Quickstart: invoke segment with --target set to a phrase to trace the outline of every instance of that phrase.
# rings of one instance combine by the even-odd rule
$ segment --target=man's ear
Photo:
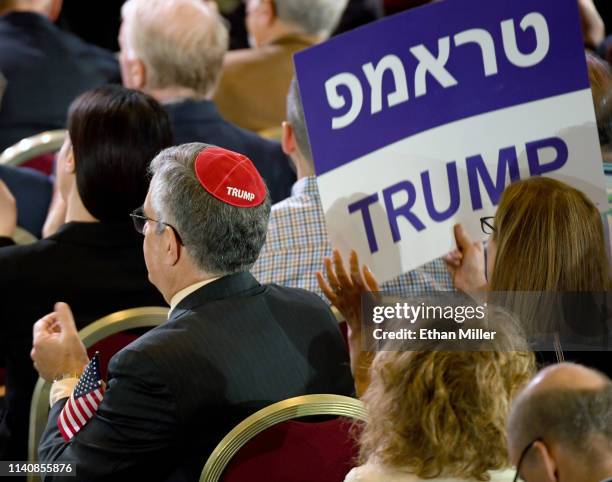
[[[260,7],[260,14],[263,20],[267,27],[273,25],[277,18],[276,12],[274,4],[272,0],[262,0]]]
[[[294,155],[297,149],[297,145],[294,130],[292,124],[285,120],[282,124],[282,136],[281,143],[283,152],[288,156]]]
[[[131,83],[130,87],[134,89],[143,90],[146,84],[146,67],[143,61],[137,58],[129,59],[129,67],[130,83]]]
[[[536,441],[531,449],[531,453],[527,458],[524,472],[527,474],[534,474],[530,477],[528,476],[524,477],[528,480],[536,480],[544,482],[558,482],[558,465],[554,455],[548,447],[542,441]]]
[[[164,226],[163,238],[165,257],[166,255],[166,264],[169,266],[175,266],[179,262],[181,254],[181,245],[173,228],[169,226]]]

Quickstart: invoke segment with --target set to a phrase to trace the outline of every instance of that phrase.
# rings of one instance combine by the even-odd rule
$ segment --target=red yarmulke
[[[230,205],[243,208],[255,207],[261,205],[266,197],[266,185],[250,159],[243,155],[229,150],[217,147],[207,147],[200,152],[195,161],[195,173],[202,186],[214,197]]]

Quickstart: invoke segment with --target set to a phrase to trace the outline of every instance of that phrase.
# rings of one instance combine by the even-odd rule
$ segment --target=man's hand
[[[79,337],[70,307],[65,303],[59,303],[55,304],[55,311],[43,317],[35,323],[33,331],[33,348],[30,355],[40,376],[46,380],[52,381],[66,374],[73,374],[77,375],[81,373],[89,361],[85,347]]]
[[[4,182],[0,179],[0,236],[12,238],[16,229],[17,221],[17,209],[16,202],[14,197]]]

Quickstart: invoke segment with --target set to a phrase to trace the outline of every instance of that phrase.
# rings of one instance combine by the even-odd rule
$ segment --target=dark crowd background
[[[59,22],[61,27],[76,34],[85,40],[113,51],[118,51],[117,37],[120,23],[120,9],[125,0],[90,0],[86,2],[79,0],[64,0],[64,5]],[[336,32],[341,33],[377,19],[384,15],[391,15],[401,11],[428,3],[429,0],[351,0]],[[231,26],[231,49],[248,47],[246,30],[244,23],[244,3],[239,0],[221,0],[220,5],[221,11],[228,20]],[[612,2],[608,0],[595,0],[596,5],[606,25],[607,36],[612,33]]]

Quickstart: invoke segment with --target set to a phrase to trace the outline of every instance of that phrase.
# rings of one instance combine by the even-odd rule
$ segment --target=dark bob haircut
[[[74,153],[77,188],[83,203],[92,216],[102,222],[115,222],[128,221],[130,212],[142,204],[146,196],[149,182],[148,169],[149,163],[159,152],[173,143],[171,126],[168,116],[158,102],[148,95],[116,85],[109,85],[85,92],[72,102],[68,116],[68,129]]]

